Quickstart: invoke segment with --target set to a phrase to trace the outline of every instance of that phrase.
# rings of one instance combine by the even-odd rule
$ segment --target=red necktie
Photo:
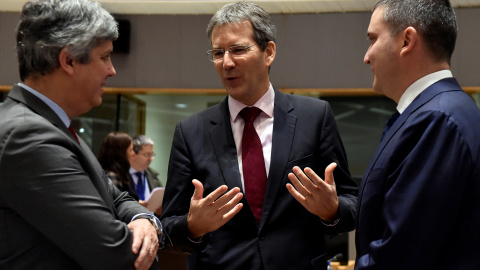
[[[242,140],[242,156],[243,172],[246,200],[247,200],[254,215],[258,222],[260,222],[266,187],[267,177],[261,142],[259,137],[254,127],[253,122],[258,115],[260,114],[261,110],[255,107],[245,107],[240,113],[241,117],[244,119],[245,123]]]
[[[72,126],[69,126],[68,128],[71,133],[74,137],[79,144],[79,142],[78,138]]]

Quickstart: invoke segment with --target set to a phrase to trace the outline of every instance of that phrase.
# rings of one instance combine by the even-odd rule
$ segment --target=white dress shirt
[[[427,88],[438,81],[446,78],[453,77],[453,76],[450,70],[444,70],[435,72],[421,78],[408,87],[401,97],[397,106],[397,110],[400,114],[404,112],[406,108],[410,105],[417,96]]]

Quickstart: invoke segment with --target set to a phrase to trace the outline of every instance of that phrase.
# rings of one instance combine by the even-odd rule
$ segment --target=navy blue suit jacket
[[[242,187],[235,144],[231,126],[227,98],[221,103],[178,123],[175,130],[169,165],[168,178],[163,205],[162,221],[165,229],[173,241],[174,248],[196,253],[197,261],[197,269],[241,269],[258,270],[262,261],[266,269],[326,269],[324,234],[331,233],[345,232],[354,228],[357,188],[349,173],[346,157],[331,109],[327,102],[307,97],[288,95],[275,90],[275,100],[271,163],[261,221],[258,226],[246,199],[242,200],[243,208],[235,217],[219,229],[204,236],[203,241],[197,244],[191,242],[188,237],[186,220],[194,187],[191,179],[197,179],[204,184],[204,197],[223,184],[229,188]],[[285,185],[289,182],[287,175],[296,164],[302,168],[309,166],[322,176],[326,166],[332,162],[337,162],[338,166],[334,173],[340,204],[340,221],[336,226],[330,227],[325,226],[318,217],[310,213],[290,195]]]
[[[359,190],[357,216],[356,244],[357,250],[356,270],[371,269],[436,269],[480,269],[480,179],[480,111],[473,101],[460,87],[454,78],[449,78],[440,81],[427,88],[403,112],[382,141],[369,165]]]

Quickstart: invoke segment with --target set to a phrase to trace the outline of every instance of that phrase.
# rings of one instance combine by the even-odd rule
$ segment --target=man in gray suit
[[[0,108],[0,230],[0,269],[148,269],[155,260],[161,231],[161,224],[153,215],[125,192],[121,193],[106,176],[94,155],[85,143],[69,126],[73,118],[88,111],[102,102],[103,85],[108,77],[116,75],[110,57],[113,42],[118,36],[117,26],[112,16],[97,3],[86,0],[43,0],[25,3],[17,31],[17,53],[22,83],[15,85]]]

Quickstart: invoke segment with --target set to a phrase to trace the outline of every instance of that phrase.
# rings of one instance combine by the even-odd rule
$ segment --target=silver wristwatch
[[[158,236],[160,236],[161,235],[163,231],[163,227],[160,221],[154,216],[150,216],[152,217],[148,218],[149,220],[155,228]]]
[[[163,232],[163,227],[161,223],[157,217],[155,215],[147,213],[142,213],[135,215],[132,219],[132,221],[137,219],[139,218],[143,218],[148,219],[155,228],[156,231],[158,236],[162,236],[161,235]]]

